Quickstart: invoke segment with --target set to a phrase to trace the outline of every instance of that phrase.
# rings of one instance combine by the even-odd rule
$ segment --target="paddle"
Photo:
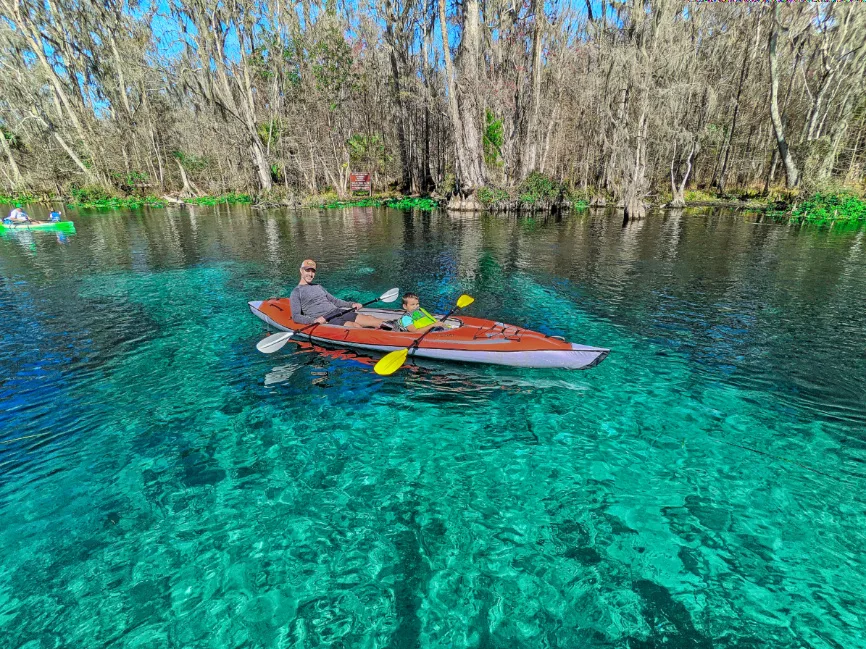
[[[262,339],[256,346],[257,350],[266,354],[274,353],[283,347],[290,338],[297,333],[302,333],[315,326],[320,323],[313,323],[300,330],[294,331],[282,332]],[[394,287],[379,297],[362,304],[364,307],[379,301],[387,303],[395,301],[399,295],[399,288]],[[326,321],[330,320],[350,311],[354,309],[347,309],[329,317]]]
[[[430,329],[419,337],[409,348],[400,349],[389,353],[379,360],[374,367],[374,371],[379,375],[386,376],[392,374],[400,368],[410,353],[414,353],[423,339],[433,329]],[[447,320],[456,310],[464,308],[474,302],[474,298],[464,294],[459,297],[455,306],[441,321]]]

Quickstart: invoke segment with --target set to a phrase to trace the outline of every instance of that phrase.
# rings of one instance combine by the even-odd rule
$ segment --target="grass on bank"
[[[789,192],[778,190],[765,195],[755,190],[720,195],[701,190],[690,190],[685,192],[686,203],[722,203],[735,201],[766,210],[768,215],[778,220],[798,224],[807,223],[821,225],[835,223],[857,225],[866,223],[866,199],[853,191],[844,188],[831,191],[817,192],[805,199]],[[478,202],[487,209],[514,209],[516,203],[522,210],[531,211],[541,209],[564,202],[576,210],[585,209],[589,204],[589,196],[582,192],[570,191],[567,186],[549,177],[534,172],[516,188],[510,190],[494,187],[482,187],[475,192]],[[429,197],[406,197],[392,193],[341,201],[334,192],[307,198],[303,203],[305,207],[332,209],[350,207],[376,207],[383,206],[395,209],[433,210],[445,203]],[[93,209],[134,209],[146,206],[161,208],[173,204],[171,200],[157,196],[115,196],[100,188],[84,187],[71,189],[71,197],[63,201],[70,207]],[[243,193],[234,192],[216,196],[208,196],[183,199],[184,203],[203,206],[266,203],[262,198]],[[61,200],[44,194],[20,192],[13,194],[0,194],[0,203],[15,204],[49,203]]]
[[[349,200],[339,200],[335,195],[331,194],[317,197],[307,201],[306,206],[327,209],[333,209],[351,207],[377,207],[382,206],[397,209],[409,209],[432,210],[437,208],[441,205],[436,199],[425,197],[410,197],[394,196],[366,197]]]
[[[773,216],[779,217],[795,224],[807,224],[824,225],[833,223],[846,225],[861,224],[866,223],[866,199],[849,192],[837,192],[835,193],[818,193],[794,205],[791,209],[780,214],[774,212]]]

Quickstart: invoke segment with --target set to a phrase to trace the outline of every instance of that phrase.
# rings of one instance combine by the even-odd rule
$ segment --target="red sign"
[[[372,191],[371,174],[367,172],[354,172],[350,174],[350,191],[365,191],[370,192]]]

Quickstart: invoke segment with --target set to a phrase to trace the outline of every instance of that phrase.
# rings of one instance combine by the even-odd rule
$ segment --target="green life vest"
[[[419,309],[411,313],[412,323],[416,329],[431,325],[437,322],[436,319],[423,308],[419,308]]]

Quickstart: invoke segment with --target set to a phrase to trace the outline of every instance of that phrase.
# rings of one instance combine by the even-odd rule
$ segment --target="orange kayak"
[[[585,369],[595,366],[605,358],[610,350],[568,342],[561,338],[495,321],[461,315],[448,318],[443,331],[430,331],[411,354],[419,358],[531,368]],[[305,325],[292,321],[290,301],[287,297],[262,301],[249,301],[249,306],[253,314],[278,330],[297,332],[293,338],[305,339],[318,344],[333,347],[384,353],[412,346],[421,335],[410,332],[391,331],[380,329],[354,329],[328,324]],[[385,320],[396,320],[405,313],[401,310],[366,308],[358,311]]]

